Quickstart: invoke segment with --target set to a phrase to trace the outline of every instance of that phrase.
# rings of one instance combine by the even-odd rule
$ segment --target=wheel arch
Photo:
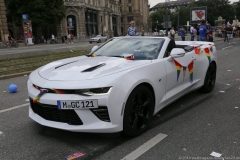
[[[139,84],[134,88],[134,89],[139,86],[142,85],[146,86],[151,92],[153,96],[154,100],[154,111],[155,109],[156,101],[155,94],[154,90],[151,84],[147,82],[143,82]]]

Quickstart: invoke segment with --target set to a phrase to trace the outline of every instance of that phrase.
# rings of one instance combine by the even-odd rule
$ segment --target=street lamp
[[[157,32],[157,28],[158,22],[157,20],[156,28],[156,32]]]
[[[166,32],[166,36],[168,36],[168,22],[167,9],[167,1],[165,4],[166,8],[164,9],[166,9],[165,14],[166,14],[165,19],[165,26]]]

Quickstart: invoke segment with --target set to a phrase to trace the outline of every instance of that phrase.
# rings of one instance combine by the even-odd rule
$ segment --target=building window
[[[130,22],[134,20],[133,16],[128,16],[130,17],[127,17],[128,22]]]
[[[121,17],[121,23],[123,23],[123,17]]]
[[[128,0],[128,3],[131,3],[132,1],[133,0]]]
[[[129,10],[129,12],[132,12],[132,7],[130,5]]]
[[[102,21],[102,15],[101,17],[101,23]]]

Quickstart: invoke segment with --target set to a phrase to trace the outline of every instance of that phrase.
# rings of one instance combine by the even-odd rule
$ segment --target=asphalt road
[[[214,157],[209,155],[213,152],[220,153],[222,158],[229,159],[240,159],[240,103],[239,99],[240,91],[240,65],[239,61],[240,57],[240,40],[236,40],[236,45],[230,45],[221,41],[216,42],[218,53],[218,63],[217,80],[215,88],[213,92],[209,94],[201,94],[197,92],[193,92],[181,98],[161,111],[154,117],[149,130],[139,137],[133,138],[125,137],[119,134],[103,134],[75,133],[44,127],[31,120],[28,116],[28,108],[26,99],[28,99],[26,83],[29,76],[25,76],[0,81],[0,159],[3,160],[33,160],[37,159],[44,160],[61,160],[66,156],[74,153],[81,152],[85,155],[79,159],[92,160],[92,159],[101,160],[108,160],[127,159],[133,157],[139,160],[166,160],[189,159],[213,159]],[[8,93],[7,88],[10,83],[14,83],[18,85],[19,92],[12,94]]]

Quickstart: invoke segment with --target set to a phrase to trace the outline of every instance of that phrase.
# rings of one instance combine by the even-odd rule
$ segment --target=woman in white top
[[[170,38],[173,39],[175,38],[175,31],[173,26],[170,31]]]

